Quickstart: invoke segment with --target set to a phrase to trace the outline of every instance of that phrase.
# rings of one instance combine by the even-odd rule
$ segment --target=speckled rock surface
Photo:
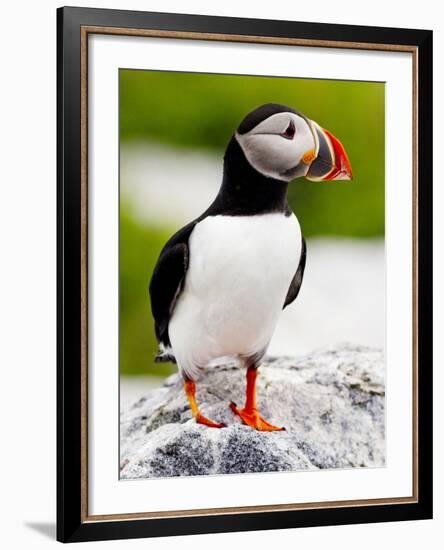
[[[266,359],[260,369],[257,386],[258,394],[258,409],[265,418],[274,424],[287,427],[285,432],[262,433],[243,425],[238,417],[227,407],[230,400],[243,405],[245,388],[245,371],[237,367],[234,362],[205,371],[197,385],[197,399],[203,413],[212,419],[227,424],[227,428],[215,429],[196,424],[192,418],[180,379],[177,375],[171,376],[161,388],[152,390],[121,413],[121,445],[120,476],[125,479],[232,473],[283,471],[325,468],[380,467],[385,465],[385,414],[384,357],[382,351],[358,346],[344,345],[338,347],[320,350],[306,356],[295,358],[283,357]]]

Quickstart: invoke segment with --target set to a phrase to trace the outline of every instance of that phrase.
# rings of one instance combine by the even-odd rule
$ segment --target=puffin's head
[[[258,172],[265,176],[288,182],[296,178],[304,176],[311,181],[332,180],[352,180],[351,166],[341,142],[329,132],[302,114],[286,106],[277,104],[265,104],[251,112],[243,119],[235,134],[235,138],[239,144],[249,164]]]

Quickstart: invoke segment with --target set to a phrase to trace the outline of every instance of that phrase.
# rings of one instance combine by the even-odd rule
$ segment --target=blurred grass
[[[222,155],[234,130],[249,111],[266,102],[283,103],[299,110],[329,130],[342,141],[352,164],[354,179],[352,183],[342,182],[309,183],[302,178],[289,187],[289,199],[303,226],[305,235],[332,234],[360,237],[381,236],[384,232],[384,100],[385,90],[384,83],[201,74],[148,71],[120,70],[120,136],[122,141],[146,139],[183,148],[213,149]]]
[[[132,374],[136,375],[147,374],[161,376],[174,372],[173,365],[155,364],[153,360],[158,348],[154,333],[154,323],[151,315],[148,288],[150,277],[161,249],[173,232],[167,228],[145,227],[134,221],[129,207],[122,205],[120,211],[120,270],[119,274],[120,312],[120,374]]]
[[[268,102],[283,103],[301,111],[337,136],[345,147],[353,169],[353,182],[330,182],[314,183],[301,178],[289,186],[289,202],[299,218],[305,236],[324,235],[337,235],[353,237],[382,237],[384,233],[384,176],[385,126],[384,102],[385,90],[384,83],[319,80],[127,70],[120,70],[120,140],[129,145],[142,139],[182,148],[211,150],[222,156],[229,139],[244,116],[255,107]],[[122,204],[120,219],[120,365],[122,374],[140,374],[165,375],[176,368],[153,364],[153,357],[157,349],[151,316],[148,292],[149,279],[160,250],[173,231],[169,228],[140,226],[135,220],[128,205]]]

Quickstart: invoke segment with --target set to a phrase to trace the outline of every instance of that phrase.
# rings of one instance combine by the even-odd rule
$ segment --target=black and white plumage
[[[203,214],[173,235],[161,252],[150,282],[151,303],[157,337],[161,351],[159,359],[175,360],[184,380],[195,380],[201,370],[220,357],[235,356],[257,366],[267,349],[282,310],[296,299],[302,283],[305,268],[306,248],[299,224],[287,201],[288,182],[300,176],[310,177],[310,167],[317,167],[313,179],[327,179],[337,168],[335,142],[324,136],[323,130],[303,115],[286,106],[268,103],[247,115],[231,139],[225,152],[222,183],[216,199]],[[348,164],[339,176],[331,179],[344,179],[351,174]],[[320,133],[327,152],[320,158]]]

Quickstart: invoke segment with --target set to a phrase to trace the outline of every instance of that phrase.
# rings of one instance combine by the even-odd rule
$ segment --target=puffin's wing
[[[306,243],[304,238],[302,236],[302,244],[301,255],[298,267],[290,285],[284,305],[283,309],[290,304],[295,300],[299,292],[302,282],[305,268],[306,260]]]
[[[161,252],[153,272],[149,286],[149,290],[151,301],[151,308],[155,323],[155,332],[159,343],[166,347],[170,346],[170,342],[168,332],[169,321],[175,305],[182,289],[189,262],[189,256],[188,239],[195,224],[190,224],[174,235],[167,243]]]

